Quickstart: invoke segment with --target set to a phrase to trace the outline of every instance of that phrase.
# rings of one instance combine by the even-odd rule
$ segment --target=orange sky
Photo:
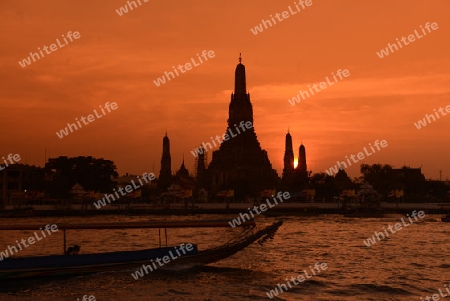
[[[127,3],[123,0],[97,1],[38,1],[4,0],[0,2],[1,78],[0,109],[2,113],[0,156],[19,152],[23,163],[43,165],[45,147],[49,157],[89,155],[113,160],[121,173],[159,172],[163,138],[166,128],[170,137],[173,172],[179,168],[184,152],[188,169],[193,172],[194,156],[189,152],[211,136],[221,135],[225,132],[235,67],[240,51],[247,71],[247,84],[254,110],[254,126],[262,147],[267,150],[272,164],[281,175],[286,130],[288,126],[293,137],[295,157],[301,141],[306,147],[308,169],[315,173],[324,171],[351,154],[356,154],[376,140],[387,140],[389,146],[347,169],[351,177],[359,175],[359,163],[386,163],[399,167],[404,164],[423,168],[426,177],[439,178],[439,169],[443,169],[443,178],[450,178],[449,142],[450,117],[443,117],[419,130],[412,124],[440,107],[450,105],[450,84],[449,1],[384,1],[313,1],[313,5],[255,36],[249,29],[260,24],[261,20],[294,6],[294,1],[198,1],[149,1],[120,17],[115,10]],[[311,84],[320,82],[339,69],[349,69],[351,76],[294,106],[286,101]],[[215,57],[159,87],[152,82],[175,65],[184,64],[203,50],[214,50]],[[59,140],[55,133],[77,118],[91,114],[94,109],[108,102],[117,102],[119,108]],[[382,59],[375,54],[397,38],[412,34],[427,22],[438,22],[438,29]],[[24,68],[17,63],[45,45],[49,45],[69,31],[78,31],[82,37]]]

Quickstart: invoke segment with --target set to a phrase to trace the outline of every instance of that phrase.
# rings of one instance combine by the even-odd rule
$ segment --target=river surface
[[[212,265],[194,270],[170,272],[156,270],[135,281],[131,274],[140,266],[131,266],[126,270],[60,279],[34,279],[26,281],[0,283],[0,300],[82,300],[83,296],[95,296],[95,300],[105,301],[124,300],[195,300],[210,301],[233,300],[270,300],[267,293],[279,284],[286,284],[291,277],[297,277],[307,271],[312,278],[296,284],[291,281],[291,287],[271,300],[420,300],[437,293],[439,289],[446,294],[446,286],[450,286],[450,223],[440,222],[439,216],[429,215],[379,241],[370,247],[366,246],[363,241],[391,225],[393,226],[401,220],[401,215],[388,218],[356,219],[333,215],[313,216],[315,217],[283,216],[284,222],[273,240],[269,240],[262,246],[256,243],[231,257]],[[118,250],[136,250],[158,246],[158,229],[131,229],[127,230],[70,230],[67,234],[68,244],[81,244],[81,253],[108,252]],[[233,219],[234,215],[147,217],[128,217],[115,215],[96,217],[2,219],[0,224],[43,224],[136,221],[189,219],[195,220],[224,218]],[[169,245],[175,246],[185,242],[196,243],[199,249],[220,245],[237,234],[240,229],[224,228],[168,229]],[[14,256],[48,255],[62,253],[63,241],[62,231],[58,231],[19,252]],[[5,250],[8,245],[14,245],[16,240],[27,239],[35,231],[1,231],[0,236],[0,251]],[[328,268],[313,275],[308,267],[317,263],[326,263]],[[279,219],[257,216],[255,220],[259,226],[271,224]],[[443,300],[450,300],[449,296]]]

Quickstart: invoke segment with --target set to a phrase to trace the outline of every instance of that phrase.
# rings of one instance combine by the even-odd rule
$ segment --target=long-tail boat
[[[227,227],[231,226],[225,221],[180,221],[178,222],[137,222],[98,224],[58,224],[58,230],[63,230],[64,240],[64,255],[57,255],[26,257],[8,257],[0,261],[0,279],[19,279],[42,276],[67,276],[135,268],[139,265],[148,264],[150,260],[164,257],[175,252],[176,246],[171,247],[167,246],[167,228]],[[134,229],[139,228],[159,228],[159,248],[148,249],[135,251],[127,251],[73,255],[66,255],[66,231],[73,229],[79,230]],[[254,220],[239,224],[244,230],[231,240],[218,247],[199,251],[196,244],[191,244],[192,248],[168,263],[163,267],[169,269],[178,267],[189,268],[216,262],[233,255],[256,241],[261,244],[268,239],[272,240],[279,227],[283,224],[281,220],[256,232]],[[40,225],[27,225],[23,226],[13,225],[9,226],[0,226],[0,230],[34,230],[39,229]],[[162,246],[161,239],[161,229],[165,229],[166,246]]]

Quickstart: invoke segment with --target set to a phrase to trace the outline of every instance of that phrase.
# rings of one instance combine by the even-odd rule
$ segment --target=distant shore
[[[33,205],[28,208],[24,207],[15,209],[11,206],[7,206],[5,209],[0,211],[0,217],[6,218],[11,217],[62,216],[85,216],[118,214],[119,215],[180,215],[203,214],[237,214],[259,204],[257,203],[230,203],[227,207],[227,203],[197,203],[193,205],[173,204],[162,206],[156,206],[152,204],[123,204],[107,205],[101,209],[89,208],[84,210],[80,204],[74,204],[65,206],[61,205],[56,206],[52,205]],[[369,216],[371,214],[404,214],[409,213],[413,210],[422,210],[429,214],[445,214],[450,213],[450,203],[381,203],[380,206],[370,206],[366,204],[347,204],[345,209],[342,203],[283,203],[263,213],[265,215],[271,216],[290,215],[309,215],[332,214],[346,214],[350,212],[367,212]]]

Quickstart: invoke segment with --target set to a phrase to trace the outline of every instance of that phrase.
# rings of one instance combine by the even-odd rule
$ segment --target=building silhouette
[[[306,152],[305,147],[302,143],[299,148],[299,157],[297,169],[298,169],[299,173],[307,173],[306,155]]]
[[[5,205],[15,204],[19,201],[14,198],[14,193],[18,197],[22,192],[24,196],[27,191],[42,192],[45,188],[45,172],[42,167],[32,166],[25,164],[17,164],[11,164],[0,172],[0,209],[4,209]],[[25,201],[24,197],[20,201]]]
[[[181,177],[188,178],[189,176],[189,172],[187,168],[185,167],[184,156],[183,154],[182,166],[181,164],[179,171],[178,169],[178,172],[177,170],[176,177]]]
[[[170,152],[170,141],[168,137],[166,131],[166,135],[163,139],[163,149],[161,161],[161,167],[158,182],[158,187],[159,189],[164,191],[165,190],[171,185],[172,181],[171,157]]]
[[[173,180],[173,184],[178,185],[183,191],[188,190],[194,190],[195,188],[195,179],[190,175],[188,170],[185,166],[184,158],[184,154],[183,157],[182,163],[178,171],[177,171]]]
[[[225,134],[230,135],[229,139],[222,142],[219,149],[213,152],[212,156],[212,160],[208,168],[209,187],[213,193],[224,189],[234,189],[236,197],[255,195],[259,194],[262,190],[272,188],[278,184],[279,178],[276,172],[272,167],[266,151],[262,149],[256,135],[253,125],[253,110],[249,95],[246,88],[246,74],[245,67],[241,61],[241,57],[239,57],[239,63],[236,67],[235,74],[235,82],[234,93],[231,94],[231,100],[229,106],[229,115]],[[244,129],[244,127],[239,125],[248,124],[249,121],[253,127]]]
[[[282,177],[285,180],[289,178],[293,178],[294,174],[295,174],[294,159],[294,154],[293,150],[292,137],[288,131],[287,135],[286,133],[285,144],[284,165]]]
[[[200,150],[198,155],[195,160],[195,164],[196,170],[195,174],[196,180],[196,186],[197,190],[202,189],[206,189],[204,188],[208,187],[207,172],[206,164],[207,158],[204,150],[202,146],[200,146],[199,149]]]
[[[299,148],[298,163],[297,167],[294,167],[294,158],[292,137],[288,130],[287,135],[286,133],[285,144],[284,165],[282,179],[282,184],[280,188],[290,190],[294,190],[303,189],[307,187],[308,181],[308,174],[306,160],[306,151],[305,147],[302,143]]]

